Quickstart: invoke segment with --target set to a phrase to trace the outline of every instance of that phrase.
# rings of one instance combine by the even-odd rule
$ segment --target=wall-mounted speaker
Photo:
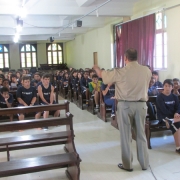
[[[78,20],[77,21],[77,27],[82,27],[82,21]]]
[[[50,37],[50,41],[51,43],[54,42],[54,37]]]

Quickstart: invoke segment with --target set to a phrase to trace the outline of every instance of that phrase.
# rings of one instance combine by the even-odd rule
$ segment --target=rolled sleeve
[[[101,75],[102,75],[103,82],[104,84],[115,83],[116,79],[115,81],[116,74],[116,70],[114,69],[112,70],[106,71],[102,71]]]

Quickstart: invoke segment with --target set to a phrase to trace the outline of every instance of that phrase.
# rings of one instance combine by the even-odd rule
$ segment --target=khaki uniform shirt
[[[130,101],[146,101],[148,100],[148,96],[147,91],[148,93],[149,84],[152,74],[148,67],[140,65],[137,61],[132,61],[127,64],[124,68],[116,68],[110,71],[102,71],[102,76],[103,82],[104,84],[115,83],[115,97],[117,100]]]

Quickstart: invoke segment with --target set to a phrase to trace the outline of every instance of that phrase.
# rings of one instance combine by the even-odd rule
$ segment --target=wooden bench
[[[80,172],[80,167],[79,167],[81,159],[80,159],[75,147],[74,140],[74,136],[72,116],[70,113],[67,113],[67,117],[63,118],[58,117],[56,118],[52,118],[33,120],[25,120],[14,122],[0,123],[0,132],[9,131],[15,131],[15,130],[36,128],[44,126],[49,126],[66,125],[67,131],[43,134],[30,135],[13,137],[5,138],[0,138],[0,144],[1,150],[6,149],[8,158],[10,161],[10,155],[9,151],[12,150],[32,148],[39,147],[39,143],[44,142],[44,146],[47,143],[51,144],[51,140],[59,140],[61,144],[65,144],[64,150],[65,148],[66,153],[46,156],[37,157],[21,159],[5,162],[0,162],[0,177],[4,177],[16,175],[29,173],[67,167],[66,174],[69,179],[74,180],[79,180]],[[29,143],[31,143],[34,145],[29,146]]]
[[[111,114],[112,108],[111,107],[106,105],[104,101],[102,91],[100,91],[100,111],[97,115],[99,118],[105,122],[107,122],[107,113],[110,112]]]
[[[21,114],[36,112],[50,111],[61,110],[65,110],[66,113],[69,112],[69,102],[67,101],[64,102],[66,103],[60,104],[45,105],[29,106],[24,106],[18,107],[6,108],[0,109],[0,116],[6,116],[8,114],[13,114],[11,115],[18,114],[23,113]]]

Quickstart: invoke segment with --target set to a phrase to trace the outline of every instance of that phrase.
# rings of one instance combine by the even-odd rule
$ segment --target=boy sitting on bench
[[[8,108],[12,107],[13,99],[13,95],[9,93],[9,89],[6,87],[2,87],[0,91],[1,91],[0,96],[0,108]],[[7,115],[10,117],[10,121],[14,120],[13,119],[13,115]]]
[[[179,101],[177,96],[171,93],[171,92],[173,88],[173,81],[170,79],[166,79],[163,84],[163,88],[164,88],[163,92],[158,95],[156,99],[158,120],[159,119],[161,122],[162,120],[166,123],[166,127],[172,131],[174,138],[176,146],[176,152],[180,154],[180,108]],[[172,119],[169,119],[170,118]]]
[[[35,87],[30,86],[30,77],[28,76],[23,76],[22,79],[22,86],[20,86],[17,90],[17,94],[16,92],[17,99],[19,103],[18,107],[19,106],[32,106],[36,104],[36,98],[37,96]],[[19,118],[19,120],[24,120],[24,114],[18,114]],[[35,119],[39,119],[40,117],[40,113],[36,113],[35,118]]]
[[[96,106],[96,109],[100,108],[99,107],[99,101],[100,99],[99,94],[101,87],[102,81],[98,81],[98,77],[95,73],[92,77],[92,82],[89,83],[89,91],[93,94]]]
[[[56,104],[56,102],[54,100],[54,87],[51,85],[50,80],[50,75],[46,74],[44,74],[42,78],[42,85],[41,83],[38,87],[39,101],[39,103],[42,105],[47,105]],[[49,116],[49,111],[44,111],[43,116],[44,118],[48,118]],[[58,110],[54,112],[54,117],[58,117],[60,114],[60,110]],[[44,127],[45,130],[49,128],[45,127]]]

